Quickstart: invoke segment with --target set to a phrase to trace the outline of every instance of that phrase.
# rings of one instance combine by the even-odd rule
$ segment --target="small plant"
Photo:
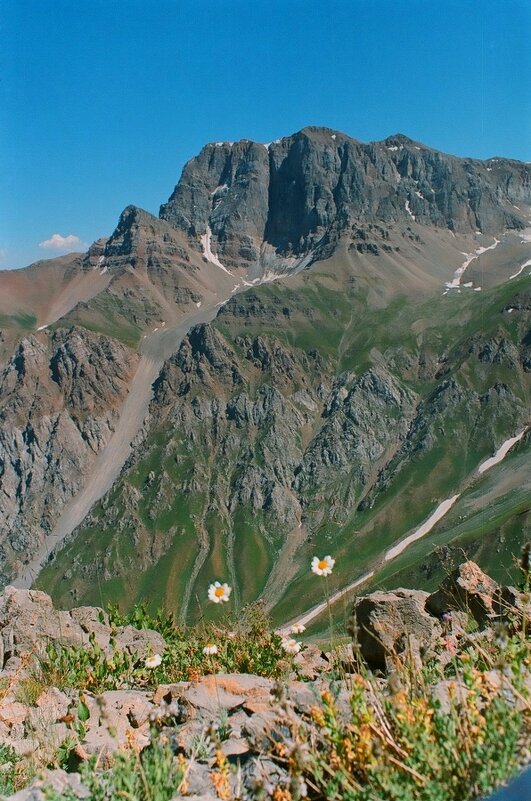
[[[0,747],[0,793],[2,796],[11,794],[22,787],[25,782],[25,776],[24,776],[20,757],[16,753],[11,747],[1,744]]]
[[[16,685],[14,690],[14,694],[17,701],[27,706],[35,706],[38,699],[46,688],[45,683],[35,676],[28,676],[20,679]]]
[[[166,647],[164,653],[143,659],[116,648],[108,655],[95,641],[91,635],[89,645],[64,647],[53,643],[48,645],[34,678],[45,686],[54,686],[60,689],[73,688],[98,693],[107,690],[125,689],[135,687],[156,688],[159,684],[198,678],[206,673],[224,672],[247,673],[274,678],[283,676],[288,664],[280,636],[271,631],[270,622],[260,604],[254,604],[229,617],[223,625],[209,623],[190,628],[177,627],[171,618],[158,611],[156,618],[151,618],[144,606],[136,607],[129,616],[120,616],[116,609],[112,611],[113,625],[139,625],[159,631],[165,637]]]
[[[91,801],[114,801],[121,798],[131,801],[168,801],[185,788],[186,768],[183,758],[175,757],[169,744],[154,736],[151,744],[140,753],[134,750],[114,754],[112,765],[108,770],[103,771],[99,768],[97,756],[82,764],[80,769],[81,781],[89,789]],[[61,794],[51,788],[46,788],[45,793],[46,801],[76,801],[77,797],[70,790]]]
[[[529,642],[523,643],[516,634],[500,643],[486,634],[484,639],[471,641],[464,635],[463,647],[446,667],[429,665],[420,673],[407,661],[396,661],[394,681],[384,685],[363,667],[351,678],[350,711],[349,715],[330,691],[323,691],[320,702],[311,709],[305,723],[291,722],[289,737],[272,745],[273,755],[285,762],[290,774],[290,799],[300,798],[299,784],[312,788],[312,799],[331,801],[472,801],[490,792],[517,770],[531,738],[530,703],[524,680],[530,666]],[[447,678],[448,695],[444,709],[431,684],[437,679]],[[271,792],[271,797],[288,798],[286,787],[280,785]]]
[[[60,689],[73,688],[92,691],[98,693],[107,690],[125,689],[134,686],[139,675],[139,660],[125,651],[116,649],[108,656],[95,641],[95,637],[91,634],[89,646],[72,646],[66,647],[51,642],[46,648],[45,656],[40,659],[39,671],[42,682],[49,686],[54,686]]]

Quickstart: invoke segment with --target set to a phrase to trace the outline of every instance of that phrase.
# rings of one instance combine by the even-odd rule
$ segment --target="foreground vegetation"
[[[298,715],[287,692],[290,678],[300,677],[310,648],[286,649],[286,641],[268,627],[262,608],[254,606],[223,624],[202,624],[189,630],[175,625],[171,617],[161,613],[151,617],[142,605],[128,615],[109,609],[112,625],[154,629],[163,635],[168,647],[161,659],[137,659],[118,652],[108,659],[94,641],[89,648],[60,648],[52,645],[18,686],[19,701],[32,705],[46,687],[60,687],[78,699],[69,718],[70,735],[54,753],[33,753],[30,758],[17,757],[11,749],[0,748],[0,793],[7,794],[26,784],[45,767],[79,771],[81,781],[95,801],[167,801],[187,792],[187,777],[196,759],[209,759],[213,796],[228,801],[245,798],[296,801],[304,797],[331,801],[465,801],[480,798],[515,773],[531,756],[531,727],[529,682],[531,655],[525,624],[441,638],[435,654],[420,667],[411,656],[392,656],[387,676],[371,673],[355,649],[332,653],[317,679],[321,699]],[[154,689],[159,685],[222,672],[249,672],[276,679],[275,723],[271,727],[266,753],[283,769],[283,779],[258,782],[252,796],[238,790],[238,767],[230,763],[221,747],[231,732],[223,708],[218,709],[218,720],[198,742],[196,752],[185,758],[171,736],[178,723],[169,712],[152,721],[149,746],[142,750],[132,743],[108,760],[93,757],[80,761],[72,757],[85,734],[89,712],[85,695],[112,689]],[[72,789],[57,791],[50,786],[45,791],[46,801],[72,801],[78,797]]]

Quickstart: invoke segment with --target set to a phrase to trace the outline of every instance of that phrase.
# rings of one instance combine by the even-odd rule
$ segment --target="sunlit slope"
[[[222,576],[233,583],[238,604],[263,596],[279,621],[311,607],[319,591],[307,570],[313,554],[333,551],[338,561],[330,587],[342,587],[375,562],[387,548],[424,521],[440,501],[461,490],[482,460],[527,423],[529,407],[529,295],[526,275],[489,290],[442,296],[441,290],[413,299],[396,291],[384,306],[368,298],[370,291],[323,264],[288,281],[262,286],[228,302],[213,325],[195,329],[159,376],[145,438],[111,492],[96,506],[70,542],[37,581],[62,604],[117,601],[127,605],[142,597],[165,605],[194,620],[209,582]],[[507,550],[517,550],[520,542],[511,532],[506,539]],[[486,531],[486,539],[496,537],[496,523]]]

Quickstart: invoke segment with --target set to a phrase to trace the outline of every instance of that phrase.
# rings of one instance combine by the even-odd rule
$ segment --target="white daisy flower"
[[[285,651],[290,654],[294,655],[300,652],[302,644],[292,638],[287,638],[282,641],[282,646]]]
[[[301,623],[294,623],[290,628],[290,633],[295,634],[302,634],[306,629],[305,625]]]
[[[335,560],[329,554],[322,559],[315,557],[312,559],[311,566],[312,572],[320,576],[326,576],[330,575],[335,564]]]
[[[216,582],[210,585],[208,591],[208,599],[215,603],[228,602],[231,591],[231,587],[227,583],[221,584],[218,580]]]
[[[153,669],[157,667],[161,664],[162,660],[162,656],[159,654],[153,654],[155,655],[149,656],[145,659],[145,667],[148,669]]]
[[[207,644],[203,649],[203,654],[208,655],[214,655],[218,653],[218,649],[217,645],[213,644]]]

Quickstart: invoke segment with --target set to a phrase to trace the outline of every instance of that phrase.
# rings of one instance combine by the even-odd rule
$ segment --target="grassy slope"
[[[109,498],[95,508],[93,519],[42,573],[37,583],[62,603],[119,601],[125,606],[142,597],[179,612],[184,591],[203,537],[208,539],[208,553],[191,592],[189,616],[196,618],[195,596],[203,598],[210,580],[226,576],[235,582],[239,603],[254,599],[263,588],[285,531],[273,529],[271,521],[243,507],[231,518],[209,508],[208,486],[176,496],[173,487],[193,474],[213,475],[201,433],[196,444],[181,442],[177,433],[169,427],[151,435],[146,458],[131,468]],[[426,399],[437,383],[433,378],[422,378],[407,365],[422,352],[431,360],[445,353],[450,372],[463,387],[481,392],[496,383],[508,383],[522,404],[528,402],[525,387],[504,364],[483,365],[477,358],[467,358],[467,343],[472,336],[502,333],[515,345],[522,336],[518,315],[502,311],[525,281],[515,281],[488,292],[423,298],[415,305],[398,296],[385,308],[369,309],[362,293],[317,272],[299,278],[297,285],[265,285],[253,292],[266,308],[289,309],[289,314],[274,317],[221,314],[215,325],[231,343],[238,336],[275,336],[289,347],[297,359],[315,349],[324,357],[330,376],[350,369],[358,375],[370,366],[384,362],[403,384]],[[298,574],[273,612],[278,622],[303,611],[319,600],[321,590],[307,570],[313,553],[333,552],[338,557],[331,588],[343,586],[365,570],[383,550],[419,524],[433,511],[434,499],[445,499],[464,483],[480,461],[491,454],[493,431],[502,439],[513,434],[513,420],[486,417],[478,427],[474,412],[464,403],[442,413],[430,447],[411,455],[371,508],[345,516],[336,510],[348,481],[344,474],[305,503],[326,509],[336,508],[297,556]],[[517,550],[520,540],[515,526],[506,521],[525,507],[525,500],[519,498],[506,519],[492,522],[487,533],[489,543],[501,524],[506,526],[508,550]],[[220,476],[235,469],[230,456],[215,467]],[[476,551],[492,568],[493,552],[484,546]],[[432,542],[431,537],[417,547],[420,561]],[[437,535],[441,543],[456,536],[450,528]],[[125,509],[134,511],[123,531],[121,520]],[[475,535],[486,523],[476,515]],[[475,541],[470,531],[457,534]],[[257,390],[249,376],[248,392]],[[94,566],[87,581],[86,564]],[[399,560],[391,566],[394,574],[400,567]],[[164,467],[164,480],[158,476],[161,463]],[[411,549],[406,558],[412,560],[417,550]],[[114,512],[103,514],[103,505]]]

